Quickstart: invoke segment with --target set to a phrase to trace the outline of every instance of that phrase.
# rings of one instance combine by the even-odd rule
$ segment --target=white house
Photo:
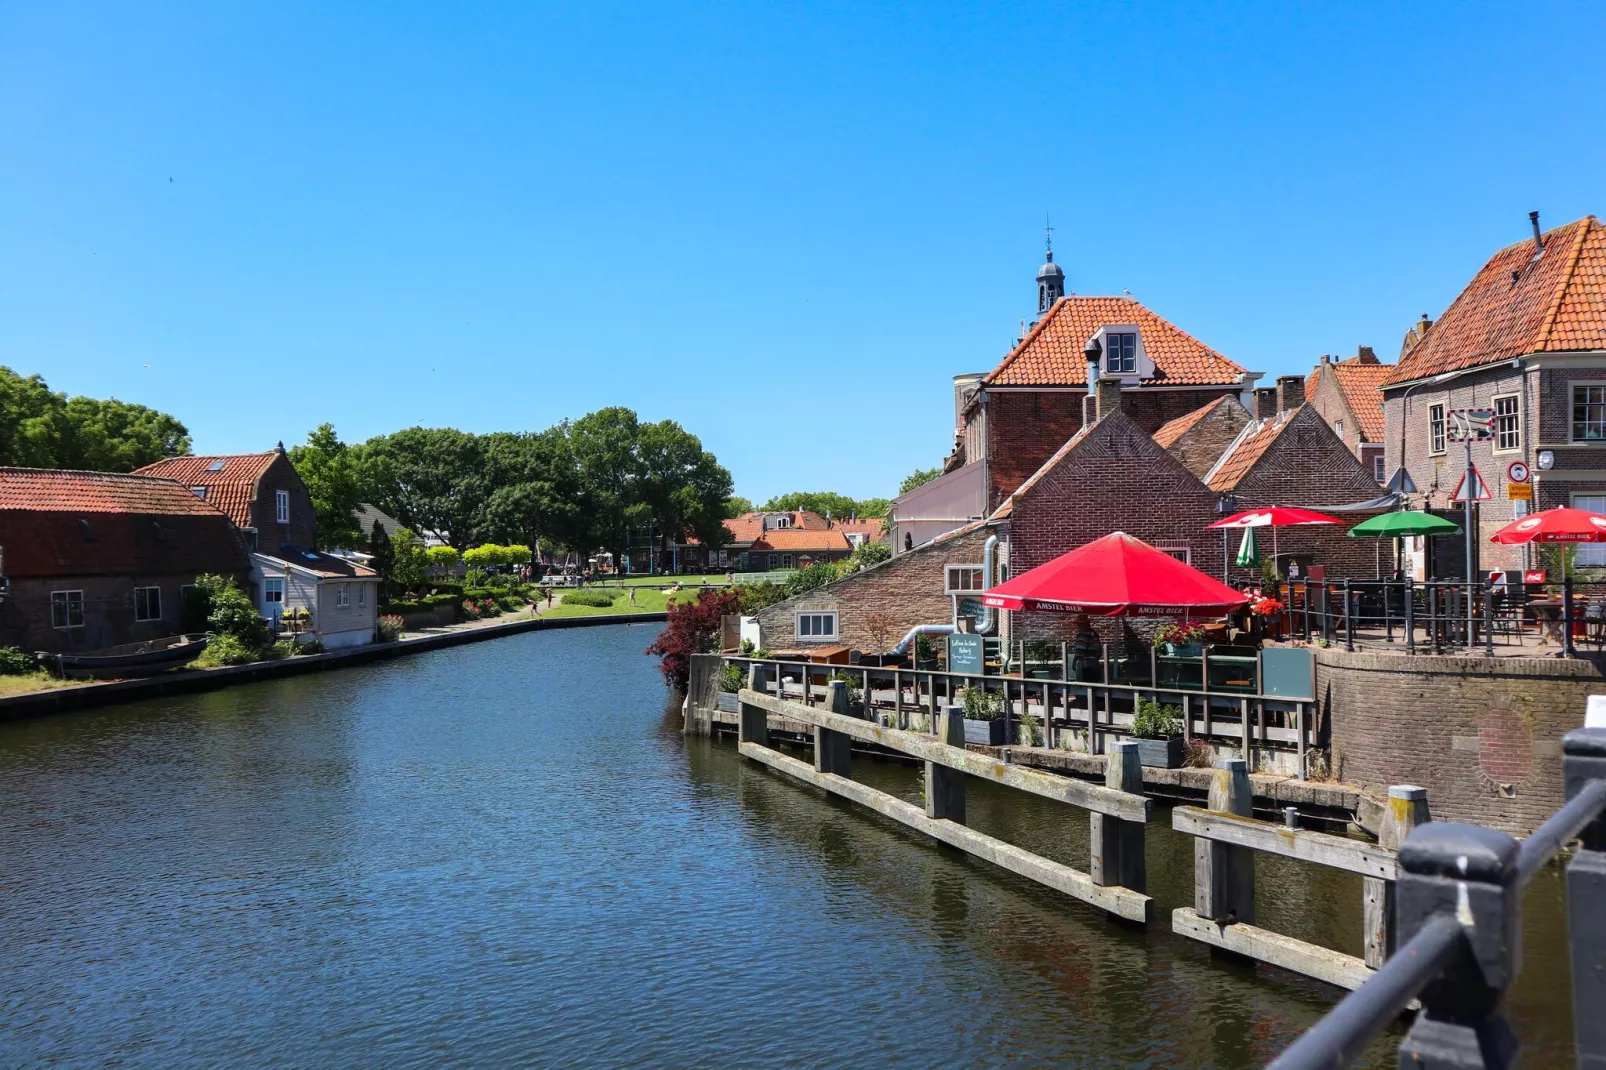
[[[310,615],[310,631],[330,650],[367,644],[374,640],[378,614],[380,583],[377,573],[355,561],[314,551],[282,550],[276,554],[257,552],[250,554],[252,576],[263,617],[272,621],[276,629],[282,616],[288,611],[304,611]]]

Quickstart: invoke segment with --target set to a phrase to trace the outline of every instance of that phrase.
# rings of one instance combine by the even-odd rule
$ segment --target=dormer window
[[[788,515],[776,518],[776,525],[777,529],[789,529],[791,526],[791,517]]]
[[[190,489],[196,497],[204,501],[207,497],[208,488],[205,486],[192,486]]]
[[[1105,372],[1114,375],[1134,374],[1137,370],[1137,334],[1133,332],[1108,332],[1104,338],[1105,360]]]

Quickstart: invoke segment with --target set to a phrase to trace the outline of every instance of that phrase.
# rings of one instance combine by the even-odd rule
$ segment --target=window
[[[1341,439],[1343,438],[1343,419],[1338,419],[1333,422],[1333,429],[1336,435]]]
[[[1590,567],[1594,568],[1606,566],[1606,544],[1577,544],[1576,549],[1575,565],[1580,568]],[[1570,504],[1575,508],[1596,512],[1606,512],[1606,495],[1586,495],[1574,494]]]
[[[833,611],[810,611],[797,614],[796,636],[799,641],[814,641],[833,640],[837,638],[837,614]]]
[[[1503,452],[1521,450],[1521,436],[1519,402],[1518,394],[1494,397],[1495,421],[1495,450]]]
[[[82,627],[84,623],[83,603],[83,593],[80,589],[68,591],[55,591],[51,593],[52,627],[57,629]]]
[[[276,503],[276,519],[278,523],[285,524],[289,522],[289,495],[287,490],[278,490],[275,495]]]
[[[946,572],[945,594],[955,594],[981,592],[985,589],[982,565],[947,565]]]
[[[360,609],[366,606],[366,592],[368,585],[363,583],[356,584],[357,596],[357,605]]]
[[[1190,551],[1188,547],[1172,546],[1159,546],[1160,551],[1184,563],[1190,563]]]
[[[337,608],[347,608],[350,603],[350,597],[349,584],[342,583],[335,585],[336,605]]]
[[[207,469],[210,472],[221,472],[225,466],[225,463],[222,459],[218,459],[211,462]]]
[[[265,578],[263,582],[263,601],[265,605],[273,605],[282,604],[284,600],[285,582],[283,578]]]
[[[1573,392],[1572,437],[1574,441],[1606,441],[1606,385],[1574,385]]]
[[[208,489],[206,486],[192,486],[190,489],[195,496],[202,500],[206,500]]]
[[[793,558],[791,554],[782,554],[782,568],[793,568]]]
[[[790,515],[782,516],[776,518],[776,529],[790,529],[792,519]]]
[[[1380,484],[1386,483],[1385,459],[1383,455],[1380,453],[1373,456],[1372,464],[1374,480]]]
[[[1445,405],[1441,403],[1429,406],[1428,415],[1430,446],[1430,454],[1441,454],[1445,452],[1446,444]]]
[[[136,587],[134,591],[135,621],[157,621],[161,619],[161,600],[159,587],[151,586],[149,587]]]
[[[1135,373],[1136,369],[1137,341],[1137,333],[1109,333],[1105,335],[1106,371],[1113,374]]]
[[[768,567],[771,569],[776,569],[780,567],[780,555],[776,554],[768,554]]]

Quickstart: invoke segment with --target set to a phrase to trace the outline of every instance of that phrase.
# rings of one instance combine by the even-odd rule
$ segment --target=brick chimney
[[[1106,416],[1120,409],[1121,381],[1117,376],[1105,376],[1098,379],[1096,398],[1096,410],[1097,418],[1101,420]]]
[[[1278,414],[1286,414],[1304,403],[1304,376],[1300,375],[1279,376],[1276,382]]]
[[[1269,419],[1275,417],[1277,410],[1277,390],[1272,387],[1262,387],[1254,389],[1254,417],[1258,420]]]
[[[1356,359],[1358,363],[1368,365],[1376,365],[1380,363],[1372,347],[1368,346],[1358,346]]]

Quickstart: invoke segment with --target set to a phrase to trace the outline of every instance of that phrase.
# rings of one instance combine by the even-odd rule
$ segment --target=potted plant
[[[1054,644],[1044,641],[1026,644],[1023,663],[1021,668],[1026,679],[1047,680],[1057,679],[1061,674],[1060,649]]]
[[[1136,701],[1131,736],[1138,743],[1141,764],[1149,767],[1174,768],[1181,766],[1184,754],[1180,707],[1172,705],[1161,705],[1156,699],[1140,697]]]
[[[716,705],[721,712],[736,712],[740,709],[736,694],[745,684],[745,673],[741,664],[727,663],[720,670],[717,677],[718,691],[716,695]]]
[[[936,652],[933,644],[928,636],[923,633],[916,636],[915,647],[916,668],[922,670],[935,670],[937,666]]]
[[[1204,630],[1204,625],[1185,620],[1163,623],[1157,628],[1153,637],[1153,645],[1169,656],[1199,657],[1202,653]]]
[[[968,686],[962,689],[966,743],[994,746],[1002,746],[1006,744],[1004,713],[1004,698],[1002,692],[988,692],[976,687]]]

